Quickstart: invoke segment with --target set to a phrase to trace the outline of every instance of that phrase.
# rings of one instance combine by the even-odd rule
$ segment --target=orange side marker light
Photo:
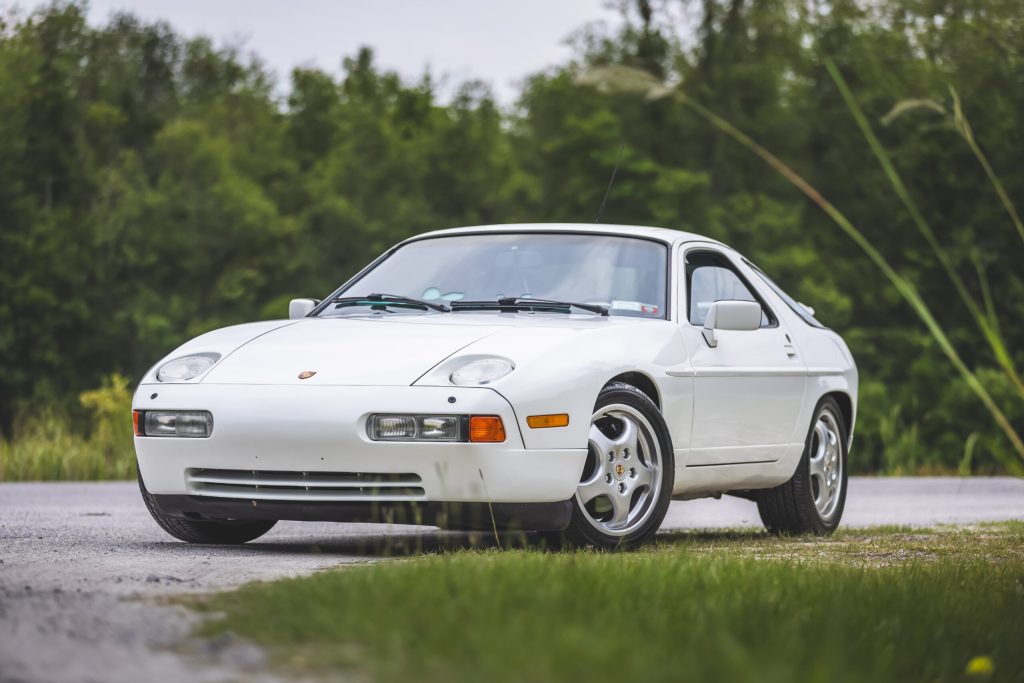
[[[561,414],[537,415],[527,417],[527,423],[529,427],[534,429],[564,427],[569,425],[569,414]]]

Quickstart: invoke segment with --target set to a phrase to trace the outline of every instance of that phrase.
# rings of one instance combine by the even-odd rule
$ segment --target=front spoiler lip
[[[547,503],[481,503],[422,501],[384,502],[328,502],[256,501],[189,495],[153,495],[154,501],[163,513],[176,517],[194,520],[277,520],[411,524],[475,530],[563,531],[569,524],[572,513],[572,500]]]

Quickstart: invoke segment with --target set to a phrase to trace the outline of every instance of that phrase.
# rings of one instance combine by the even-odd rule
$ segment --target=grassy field
[[[757,532],[682,533],[664,537],[656,547],[629,554],[552,553],[539,549],[464,549],[418,554],[415,547],[379,546],[365,549],[375,554],[406,554],[408,559],[327,572],[310,577],[249,586],[197,602],[209,614],[205,634],[231,632],[268,646],[280,666],[309,673],[377,681],[745,681],[901,681],[1024,680],[1024,522],[965,529],[916,530],[889,528],[844,532],[828,540],[776,539]]]

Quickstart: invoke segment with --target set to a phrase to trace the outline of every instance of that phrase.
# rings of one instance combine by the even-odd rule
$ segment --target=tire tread
[[[166,515],[157,505],[153,495],[149,493],[141,476],[141,472],[137,472],[138,485],[147,509],[156,523],[167,533],[175,538],[189,543],[235,545],[245,543],[261,536],[266,533],[276,524],[276,520],[226,522],[210,521],[195,521]]]
[[[837,403],[830,397],[824,397],[816,407],[801,458],[793,475],[786,483],[771,489],[764,490],[759,494],[757,502],[760,517],[768,532],[780,535],[795,535],[806,534],[825,535],[830,534],[837,528],[845,502],[847,487],[847,451],[845,439],[847,426]],[[811,441],[815,422],[825,406],[829,406],[840,426],[843,472],[843,483],[840,493],[841,498],[835,519],[828,523],[821,519],[814,505],[810,488],[809,461]]]

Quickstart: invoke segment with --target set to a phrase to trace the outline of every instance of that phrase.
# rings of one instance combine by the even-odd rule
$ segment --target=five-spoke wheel
[[[842,460],[841,430],[838,425],[837,418],[831,411],[825,410],[819,414],[813,429],[810,451],[808,461],[812,496],[816,509],[822,518],[830,518],[834,513],[839,502],[843,481],[841,476]]]
[[[576,545],[592,545],[604,548],[626,548],[635,546],[652,537],[663,520],[670,499],[674,464],[668,432],[660,413],[650,398],[631,385],[616,382],[608,385],[600,394],[590,423],[587,459],[574,500],[573,518],[562,539]]]
[[[599,531],[617,536],[627,534],[641,524],[652,509],[661,480],[660,447],[653,435],[653,428],[639,410],[623,404],[614,404],[599,409],[592,417],[589,438],[588,460],[584,475],[576,494],[579,504],[587,511],[589,519]]]

